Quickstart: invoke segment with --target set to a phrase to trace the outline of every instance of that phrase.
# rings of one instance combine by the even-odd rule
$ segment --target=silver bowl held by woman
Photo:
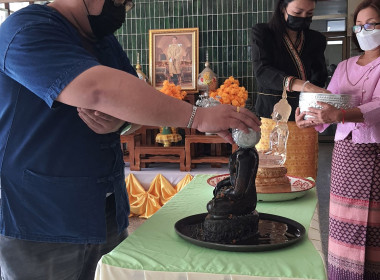
[[[317,101],[327,103],[339,109],[349,109],[356,106],[358,101],[357,97],[347,94],[340,94],[322,93],[300,92],[299,105],[301,113],[308,111],[308,108],[313,107],[313,108],[322,109],[322,107],[316,103],[319,102]],[[306,114],[305,119],[314,118],[311,116]]]

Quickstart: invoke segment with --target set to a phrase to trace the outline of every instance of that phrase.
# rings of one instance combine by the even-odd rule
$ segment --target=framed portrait
[[[168,80],[170,82],[181,86],[182,90],[189,92],[187,93],[197,92],[197,87],[199,55],[199,28],[187,28],[183,29],[171,29],[149,30],[149,74],[152,86],[158,89],[162,88],[164,80]]]

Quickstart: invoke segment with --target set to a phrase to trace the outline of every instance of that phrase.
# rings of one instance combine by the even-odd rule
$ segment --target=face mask
[[[300,31],[308,29],[312,21],[312,17],[299,17],[293,16],[288,14],[288,18],[287,19],[286,24],[288,28],[294,31]]]
[[[362,31],[356,34],[357,39],[359,43],[361,49],[365,51],[370,50],[372,50],[376,48],[380,45],[380,29],[375,29],[372,31],[367,31],[363,29]]]
[[[100,15],[88,15],[89,22],[91,27],[92,31],[96,38],[101,39],[107,35],[113,34],[113,33],[120,28],[125,21],[125,5],[115,6],[112,0],[105,0],[104,6]],[[86,5],[87,12],[89,13]]]

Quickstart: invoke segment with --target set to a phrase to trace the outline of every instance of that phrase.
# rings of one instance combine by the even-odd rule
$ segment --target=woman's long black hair
[[[281,44],[283,37],[286,32],[286,24],[282,10],[287,8],[288,4],[294,1],[295,0],[278,0],[275,10],[270,21],[269,22],[269,28],[274,32],[276,36],[276,42],[279,46]],[[310,0],[313,1],[317,2],[317,0]]]

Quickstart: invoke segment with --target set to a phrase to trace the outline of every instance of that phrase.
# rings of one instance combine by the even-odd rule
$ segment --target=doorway
[[[338,64],[342,61],[348,58],[349,55],[348,48],[346,32],[342,31],[340,32],[322,32],[326,36],[327,42],[325,53],[326,64],[328,72],[328,78],[326,83],[326,87],[327,87]],[[333,142],[336,128],[336,124],[332,124],[323,132],[319,134],[319,142]]]

